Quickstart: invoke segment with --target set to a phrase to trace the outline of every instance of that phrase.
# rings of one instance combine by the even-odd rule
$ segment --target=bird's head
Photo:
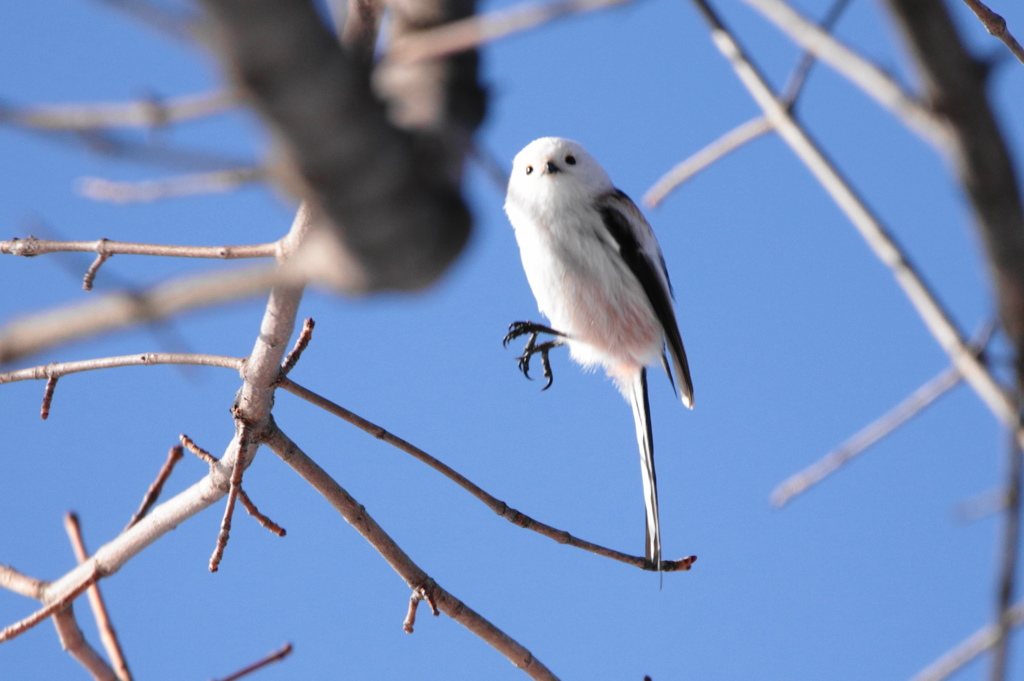
[[[513,162],[513,169],[509,185],[509,192],[522,196],[538,197],[555,195],[571,198],[593,198],[614,188],[610,179],[604,170],[582,145],[574,141],[556,137],[545,137],[533,141],[519,152]]]

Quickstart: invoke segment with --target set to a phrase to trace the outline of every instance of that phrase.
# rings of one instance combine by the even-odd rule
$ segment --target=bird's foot
[[[503,340],[503,345],[507,347],[509,342],[524,335],[530,335],[521,356],[517,358],[519,368],[528,379],[532,380],[529,374],[530,361],[535,354],[541,354],[541,359],[543,376],[548,380],[542,390],[546,390],[552,385],[553,375],[550,365],[549,352],[554,348],[564,344],[565,334],[546,326],[531,322],[515,322],[509,325],[509,330]],[[537,344],[537,339],[540,333],[550,334],[557,337],[553,340]]]

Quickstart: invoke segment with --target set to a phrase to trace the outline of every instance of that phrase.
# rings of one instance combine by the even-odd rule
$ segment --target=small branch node
[[[100,239],[97,243],[97,256],[86,272],[83,278],[83,290],[88,292],[92,291],[95,278],[99,269],[112,255],[111,253],[101,250],[103,243],[107,241],[106,239]]]
[[[153,483],[149,487],[138,510],[133,515],[123,531],[127,531],[147,514],[157,500],[166,481],[170,476],[174,467],[183,457],[183,447],[175,444],[170,450],[166,459]]]
[[[47,380],[42,401],[40,412],[40,416],[42,420],[48,419],[54,394],[58,379],[58,376],[50,375]]]
[[[238,493],[238,499],[243,505],[247,512],[257,520],[259,524],[278,536],[282,537],[286,536],[286,530],[277,524],[268,517],[261,513],[244,490],[240,489]]]
[[[288,354],[282,364],[280,376],[282,378],[286,376],[294,367],[301,357],[302,354],[310,342],[315,323],[312,318],[306,318],[301,331],[292,350]]]
[[[403,630],[410,634],[414,633],[414,629],[418,607],[420,601],[426,601],[434,616],[440,616],[433,593],[434,584],[432,580],[427,584],[421,585],[414,588],[410,598],[409,605],[406,618],[403,623]]]
[[[181,434],[179,437],[183,446],[200,459],[211,466],[216,464],[218,460],[216,457],[200,447],[190,438],[186,434]]]

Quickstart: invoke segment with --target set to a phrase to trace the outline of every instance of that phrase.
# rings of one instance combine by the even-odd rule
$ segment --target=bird
[[[515,234],[527,279],[540,311],[551,325],[523,321],[511,323],[503,344],[525,335],[529,337],[518,367],[529,378],[530,359],[539,353],[548,390],[553,380],[548,353],[554,348],[567,344],[571,358],[585,368],[602,367],[632,407],[641,462],[646,527],[645,556],[655,571],[662,570],[660,519],[646,368],[660,361],[681,401],[690,410],[694,404],[693,382],[674,310],[673,292],[663,256],[653,230],[635,203],[613,184],[607,172],[579,142],[557,137],[543,137],[528,144],[515,156],[504,208]],[[551,340],[537,343],[540,335],[551,336]]]

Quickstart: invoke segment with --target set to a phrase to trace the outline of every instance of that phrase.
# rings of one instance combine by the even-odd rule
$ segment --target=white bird
[[[547,136],[532,142],[515,156],[504,208],[515,231],[525,272],[541,313],[550,320],[551,328],[526,321],[511,324],[505,343],[519,336],[530,335],[519,368],[528,376],[530,357],[540,353],[548,389],[552,379],[547,353],[557,345],[568,344],[571,357],[585,367],[602,366],[632,406],[640,455],[646,514],[646,558],[661,570],[661,543],[658,501],[645,367],[659,360],[672,382],[665,349],[671,357],[683,405],[693,409],[693,388],[687,360],[675,317],[671,287],[662,254],[650,225],[630,198],[613,185],[607,173],[578,142]],[[543,333],[552,334],[555,339],[537,345],[537,335]]]

